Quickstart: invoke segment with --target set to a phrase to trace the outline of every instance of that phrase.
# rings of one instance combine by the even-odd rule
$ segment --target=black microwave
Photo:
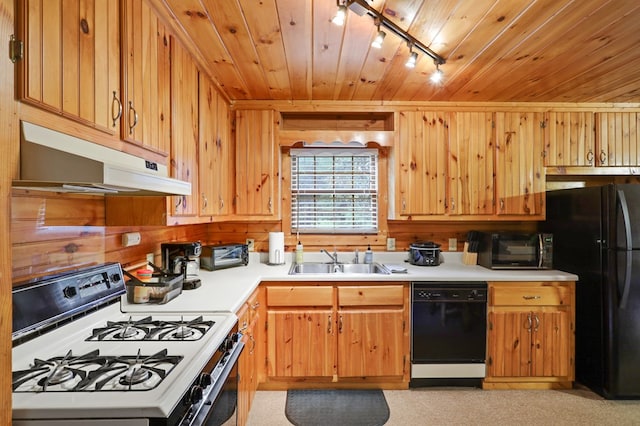
[[[478,251],[478,264],[491,269],[553,269],[553,235],[548,233],[520,233],[498,232],[496,233],[481,233]]]

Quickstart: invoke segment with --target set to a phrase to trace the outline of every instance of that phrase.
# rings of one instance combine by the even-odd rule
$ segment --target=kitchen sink
[[[384,266],[378,263],[365,264],[347,263],[331,263],[309,262],[303,263],[293,263],[289,271],[289,275],[310,274],[390,274],[391,272]]]

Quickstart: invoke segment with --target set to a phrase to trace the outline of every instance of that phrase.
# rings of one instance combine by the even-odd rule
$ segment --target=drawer
[[[513,284],[504,286],[497,287],[491,286],[489,298],[491,306],[568,306],[572,304],[573,296],[572,286],[566,285],[554,285],[530,286]]]
[[[338,306],[387,305],[403,305],[403,286],[394,285],[388,286],[338,286]]]
[[[267,294],[267,304],[269,307],[286,306],[333,306],[333,292],[334,288],[330,286],[319,287],[315,286],[275,287],[270,286],[266,288]]]

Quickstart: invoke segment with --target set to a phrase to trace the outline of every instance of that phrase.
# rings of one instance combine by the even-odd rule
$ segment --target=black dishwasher
[[[487,282],[459,282],[412,282],[411,311],[411,376],[410,387],[450,385],[479,386],[485,375],[486,339]]]

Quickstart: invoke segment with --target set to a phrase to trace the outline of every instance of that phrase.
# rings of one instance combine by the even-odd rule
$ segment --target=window
[[[374,149],[333,149],[311,148],[309,149],[291,149],[291,231],[302,233],[376,233],[378,229],[378,151]]]

